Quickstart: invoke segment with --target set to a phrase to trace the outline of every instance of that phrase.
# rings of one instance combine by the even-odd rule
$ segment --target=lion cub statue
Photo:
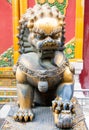
[[[65,26],[64,17],[55,6],[51,7],[47,3],[43,5],[36,4],[33,8],[26,9],[28,11],[24,14],[19,22],[19,34],[18,36],[20,49],[19,51],[21,54],[18,60],[16,67],[16,71],[17,89],[19,105],[19,109],[16,114],[15,112],[14,119],[17,121],[22,121],[26,122],[28,121],[32,121],[34,117],[34,114],[32,110],[32,106],[34,105],[48,106],[52,105],[52,109],[54,117],[54,121],[57,127],[62,128],[71,128],[73,124],[73,120],[74,106],[71,100],[72,96],[73,96],[74,86],[74,81],[73,76],[74,70],[69,63],[63,52],[64,48],[64,43],[65,39],[64,35],[65,31]]]

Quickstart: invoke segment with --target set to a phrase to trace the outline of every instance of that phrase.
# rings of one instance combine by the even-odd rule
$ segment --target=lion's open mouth
[[[60,45],[60,42],[55,41],[57,42],[53,41],[55,40],[46,40],[48,41],[43,40],[43,41],[37,43],[37,47],[39,51],[47,51],[45,52],[51,51],[51,52],[59,49]]]
[[[37,47],[38,45],[38,49],[40,56],[42,59],[47,58],[53,58],[55,53],[55,51],[59,50],[60,44],[59,42],[55,42],[54,40],[49,40],[45,41],[45,40],[41,42],[38,42]]]
[[[59,48],[59,44],[58,44],[54,42],[46,42],[44,43],[40,46],[41,51],[42,50],[57,50]]]

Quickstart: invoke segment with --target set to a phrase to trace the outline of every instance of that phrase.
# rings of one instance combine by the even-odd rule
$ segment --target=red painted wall
[[[66,15],[65,19],[66,25],[66,33],[65,34],[66,42],[70,41],[74,36],[75,38],[75,17],[76,5],[76,1],[74,0],[68,0],[68,5],[66,11]]]
[[[33,7],[35,4],[35,0],[28,0],[28,7]]]
[[[8,2],[6,1],[8,0],[0,0],[0,54],[7,50],[11,45],[12,47],[12,7],[10,3]]]
[[[84,14],[85,12],[84,19],[84,40],[83,55],[83,59],[84,61],[83,66],[84,64],[83,70],[80,76],[80,80],[83,88],[89,88],[89,0],[85,0],[85,9]]]

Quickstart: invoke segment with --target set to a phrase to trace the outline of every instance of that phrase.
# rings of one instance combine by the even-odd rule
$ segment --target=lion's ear
[[[34,49],[31,44],[28,40],[28,37],[30,33],[29,28],[27,26],[26,21],[22,21],[19,26],[18,29],[19,30],[19,34],[17,36],[19,40],[18,44],[19,46],[19,53],[21,54],[28,53],[34,51]]]

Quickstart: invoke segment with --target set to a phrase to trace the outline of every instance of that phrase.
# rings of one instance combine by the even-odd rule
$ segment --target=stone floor
[[[83,111],[85,118],[86,123],[89,130],[89,107],[88,105],[86,110],[86,107]]]
[[[0,117],[0,127],[1,127],[3,123],[5,120],[6,119],[1,119]],[[3,106],[2,103],[0,106],[0,111]]]
[[[23,125],[20,123],[14,122],[14,121],[11,116],[13,115],[13,114],[16,110],[17,109],[18,109],[16,105],[15,103],[13,104],[14,103],[10,103],[10,107],[11,106],[10,108],[8,104],[7,104],[3,106],[0,106],[1,110],[0,111],[0,130],[28,130],[29,127],[31,128],[29,130],[59,130],[54,124],[52,113],[50,109],[51,109],[50,107],[48,108],[42,107],[41,109],[39,108],[34,109],[35,113],[36,113],[35,117],[34,122],[30,122],[30,124],[28,123],[24,123]],[[87,105],[85,105],[86,107],[83,106],[83,110],[85,118],[86,123],[89,130],[89,106]],[[74,129],[77,130],[84,130],[83,128],[81,129]],[[4,123],[6,123],[5,127],[3,128]],[[16,107],[13,107],[13,105],[16,106]],[[39,127],[39,125],[41,126],[43,127]],[[45,113],[42,112],[46,111],[45,112]],[[9,115],[9,117],[6,116]]]
[[[30,122],[26,123],[22,123],[24,124],[17,122],[15,122],[12,117],[13,113],[16,113],[14,112],[18,109],[17,106],[15,107],[11,107],[10,111],[9,110],[8,116],[5,121],[6,124],[3,128],[3,124],[1,127],[1,130],[28,130],[29,127],[29,130],[47,130],[45,129],[50,130],[59,130],[54,124],[52,113],[52,111],[50,109],[52,108],[48,107],[38,107],[35,109],[34,107],[33,112],[35,113],[35,117],[34,121],[29,123]],[[6,114],[6,109],[5,111],[4,108],[2,112]],[[9,105],[11,106],[11,104]]]

